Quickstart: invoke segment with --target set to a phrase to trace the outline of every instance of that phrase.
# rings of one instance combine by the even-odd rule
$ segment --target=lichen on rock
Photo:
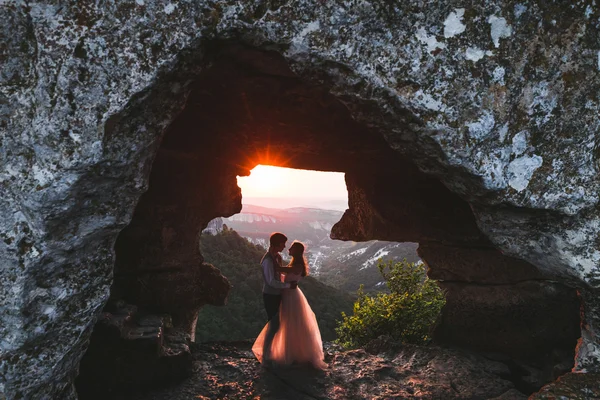
[[[140,196],[147,190],[151,166],[166,129],[182,110],[195,79],[209,66],[211,46],[226,39],[282,55],[298,78],[323,87],[343,103],[354,121],[382,136],[398,157],[417,166],[420,174],[439,181],[460,204],[474,209],[466,231],[478,241],[537,267],[541,273],[580,289],[585,313],[576,369],[594,371],[600,369],[600,314],[598,277],[600,216],[598,210],[598,148],[600,69],[598,7],[588,0],[563,10],[562,6],[530,0],[514,5],[499,1],[433,5],[422,2],[352,1],[324,2],[305,0],[290,3],[221,1],[156,3],[147,1],[32,3],[7,0],[0,5],[0,191],[0,296],[2,304],[0,339],[0,392],[10,397],[55,398],[75,396],[71,384],[95,319],[109,296],[114,260],[113,247],[118,234],[130,221]],[[392,208],[364,201],[365,207],[381,208],[370,213],[350,208],[347,227],[355,216],[381,218],[381,227],[398,216]],[[420,229],[435,240],[439,231]]]

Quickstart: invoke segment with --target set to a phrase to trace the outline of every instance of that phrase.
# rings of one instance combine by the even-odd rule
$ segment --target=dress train
[[[324,355],[321,337],[315,315],[300,288],[282,290],[282,300],[279,312],[280,325],[272,341],[270,359],[278,365],[309,364],[319,369],[324,369],[328,365],[323,361]],[[252,350],[259,361],[263,363],[263,350],[265,337],[269,327],[269,323],[267,323],[253,345]]]

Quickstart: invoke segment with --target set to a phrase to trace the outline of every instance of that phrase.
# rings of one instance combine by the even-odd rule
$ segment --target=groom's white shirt
[[[274,266],[274,261],[272,255],[270,256],[265,256],[261,264],[262,265],[264,282],[263,289],[263,293],[277,295],[281,294],[281,289],[287,288],[291,287],[289,283],[282,282],[276,278]]]

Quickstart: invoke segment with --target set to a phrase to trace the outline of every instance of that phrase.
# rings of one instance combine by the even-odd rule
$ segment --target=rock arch
[[[3,392],[67,397],[73,395],[71,383],[95,317],[106,301],[112,280],[113,242],[132,217],[135,203],[147,187],[151,166],[169,165],[169,134],[158,151],[162,134],[184,107],[194,81],[210,64],[214,38],[226,39],[282,54],[296,76],[327,90],[294,93],[287,98],[296,101],[305,96],[363,129],[353,141],[316,133],[299,145],[293,166],[347,172],[351,207],[334,231],[336,238],[406,240],[404,226],[411,225],[411,239],[423,242],[422,257],[432,260],[439,254],[489,265],[493,275],[508,281],[548,278],[580,289],[584,308],[582,337],[577,356],[577,370],[596,370],[598,365],[597,242],[598,229],[596,148],[598,75],[593,50],[598,28],[586,20],[586,9],[576,7],[558,21],[562,30],[552,29],[553,10],[533,3],[528,9],[504,9],[501,3],[452,9],[444,5],[426,11],[418,5],[393,6],[375,1],[348,8],[306,3],[250,5],[232,2],[191,5],[133,4],[112,9],[68,3],[61,8],[48,5],[6,7],[1,13],[9,23],[1,29],[8,61],[2,68],[1,128],[10,134],[3,137],[2,213],[0,258],[6,266],[2,278],[3,307],[1,343]],[[195,198],[221,207],[214,216],[235,212],[239,193],[227,182],[201,181],[223,190],[210,196]],[[281,82],[298,80],[273,60],[261,62],[239,48],[232,53]],[[444,276],[475,281],[489,278],[475,267],[466,277],[463,270],[437,263]],[[337,164],[321,156],[342,143]],[[241,170],[225,163],[221,172],[233,179]],[[207,160],[191,160],[175,155],[180,167]],[[208,222],[209,212],[196,214],[198,224]],[[581,87],[583,69],[594,72]],[[400,192],[404,184],[416,186],[418,191]],[[170,231],[161,229],[160,239],[169,242]],[[349,162],[360,158],[361,172]],[[543,42],[548,53],[540,52],[536,42]],[[394,202],[383,201],[382,193],[392,196]],[[290,150],[288,142],[272,146]],[[558,46],[565,39],[573,46]],[[143,195],[137,209],[144,210]],[[144,197],[152,198],[152,186]]]

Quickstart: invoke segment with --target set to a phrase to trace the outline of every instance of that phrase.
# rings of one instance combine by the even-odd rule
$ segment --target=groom
[[[270,352],[273,339],[279,327],[279,317],[278,313],[281,302],[281,289],[288,288],[297,288],[297,283],[289,283],[281,282],[281,274],[274,268],[281,267],[282,262],[282,258],[279,253],[284,250],[288,238],[282,233],[277,232],[270,235],[270,246],[268,251],[263,257],[261,261],[264,282],[263,287],[263,298],[264,306],[268,316],[269,326],[264,340],[263,357],[264,362],[268,362],[271,356]]]

